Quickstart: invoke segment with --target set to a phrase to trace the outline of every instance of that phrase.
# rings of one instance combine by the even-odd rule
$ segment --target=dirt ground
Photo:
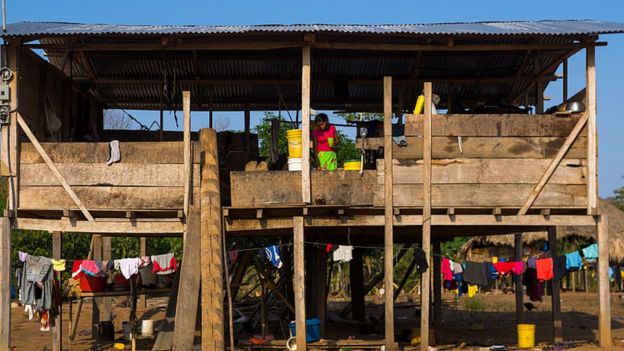
[[[514,299],[513,294],[497,294],[479,295],[470,299],[463,297],[458,299],[446,293],[441,330],[436,331],[439,342],[438,350],[477,350],[494,345],[504,345],[511,348],[516,342]],[[551,312],[550,300],[546,295],[542,303],[534,303],[536,310],[527,313],[527,322],[537,324],[536,339],[538,349],[545,350],[554,349],[587,350],[598,349],[595,342],[598,325],[598,302],[596,293],[562,293],[562,307],[564,340],[569,343],[563,348],[553,348],[550,343],[552,332],[550,320]],[[39,321],[28,320],[21,307],[13,307],[12,312],[12,321],[11,330],[13,350],[51,350],[52,333],[39,331]],[[77,328],[77,335],[70,348],[68,337],[69,329],[66,317],[63,324],[64,350],[112,350],[112,343],[96,342],[91,336],[91,315],[92,305],[90,301],[86,301],[83,306],[83,312]],[[624,350],[624,296],[615,293],[611,295],[613,350]],[[397,339],[410,334],[411,330],[418,327],[418,310],[408,301],[397,305],[395,312],[396,319],[395,326]],[[166,304],[166,298],[149,299],[147,309],[139,309],[137,317],[155,320],[155,328],[163,317]],[[351,335],[361,338],[361,331],[333,322],[328,322],[326,326],[326,338],[345,338]],[[128,319],[129,308],[120,306],[121,299],[114,299],[113,317],[116,339],[122,342],[121,322]],[[367,302],[367,315],[378,316],[383,312],[378,300]],[[139,340],[139,350],[150,350],[153,343],[153,337]],[[339,311],[343,302],[332,302],[329,306],[330,310]],[[382,338],[378,335],[369,334],[367,338]],[[64,317],[68,316],[67,305],[64,305]]]

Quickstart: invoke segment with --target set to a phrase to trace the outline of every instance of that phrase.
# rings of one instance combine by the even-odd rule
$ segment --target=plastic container
[[[361,167],[361,161],[357,160],[349,160],[344,162],[344,170],[347,171],[360,171]]]
[[[100,292],[106,290],[107,278],[105,277],[94,277],[84,274],[80,279],[80,284],[79,282],[80,287],[83,292]]]
[[[535,347],[535,324],[517,324],[518,338],[518,344],[519,348],[523,348],[526,349]]]
[[[422,114],[423,112],[424,102],[425,100],[424,95],[419,95],[417,99],[416,104],[414,109],[413,114]]]
[[[302,169],[302,159],[300,158],[288,158],[288,170],[291,171],[301,171]]]
[[[320,335],[320,321],[318,318],[306,319],[306,342],[314,342],[320,340],[321,336]],[[296,324],[294,321],[290,323],[288,325],[292,337],[296,337]]]
[[[141,335],[144,336],[149,337],[153,336],[153,330],[154,332],[153,324],[153,320],[142,320],[141,329]]]
[[[302,129],[294,129],[292,130],[287,130],[286,134],[287,138],[288,152],[288,158],[302,158]]]
[[[118,273],[113,276],[113,280],[116,286],[122,288],[128,288],[130,283],[129,280],[124,277],[123,275],[124,274]]]

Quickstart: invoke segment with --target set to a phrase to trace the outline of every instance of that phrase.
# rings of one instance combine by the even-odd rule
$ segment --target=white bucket
[[[153,336],[153,320],[142,320],[141,331],[141,335],[144,336],[149,337]]]
[[[301,171],[302,167],[302,158],[288,158],[288,170],[291,171]]]

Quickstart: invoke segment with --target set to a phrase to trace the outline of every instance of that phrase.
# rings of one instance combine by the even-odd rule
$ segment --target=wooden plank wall
[[[60,172],[88,209],[131,210],[177,210],[183,208],[184,192],[183,142],[120,142],[121,161],[108,166],[109,148],[108,143],[42,143],[43,147],[55,163]],[[74,209],[75,205],[53,175],[31,143],[22,143],[20,159],[20,188],[19,209],[38,209],[55,210]],[[199,179],[199,147],[194,147],[193,161],[194,165],[193,179]]]
[[[581,116],[527,115],[434,115],[432,119],[432,207],[520,207],[529,196]],[[533,204],[542,207],[585,207],[587,202],[587,131],[584,129]],[[422,133],[423,115],[406,115],[406,131],[408,147],[394,146],[393,174],[395,206],[422,206]],[[377,184],[374,191],[374,206],[383,206],[384,161],[379,159],[377,170]],[[367,142],[371,148],[378,141],[370,138]]]

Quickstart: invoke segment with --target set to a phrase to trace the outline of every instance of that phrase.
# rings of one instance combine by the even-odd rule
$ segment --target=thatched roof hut
[[[459,256],[469,260],[480,261],[490,260],[493,256],[500,257],[512,257],[514,254],[514,235],[500,235],[496,236],[482,236],[474,237],[467,241],[459,250]],[[612,204],[605,200],[600,200],[599,206],[602,213],[608,215],[609,241],[609,257],[612,262],[624,262],[624,212]],[[584,239],[588,241],[595,241],[596,237],[596,229],[591,227],[558,226],[557,233],[558,238],[564,238],[571,241],[575,239]],[[539,249],[536,245],[547,240],[547,232],[523,233],[524,256],[535,254]]]

